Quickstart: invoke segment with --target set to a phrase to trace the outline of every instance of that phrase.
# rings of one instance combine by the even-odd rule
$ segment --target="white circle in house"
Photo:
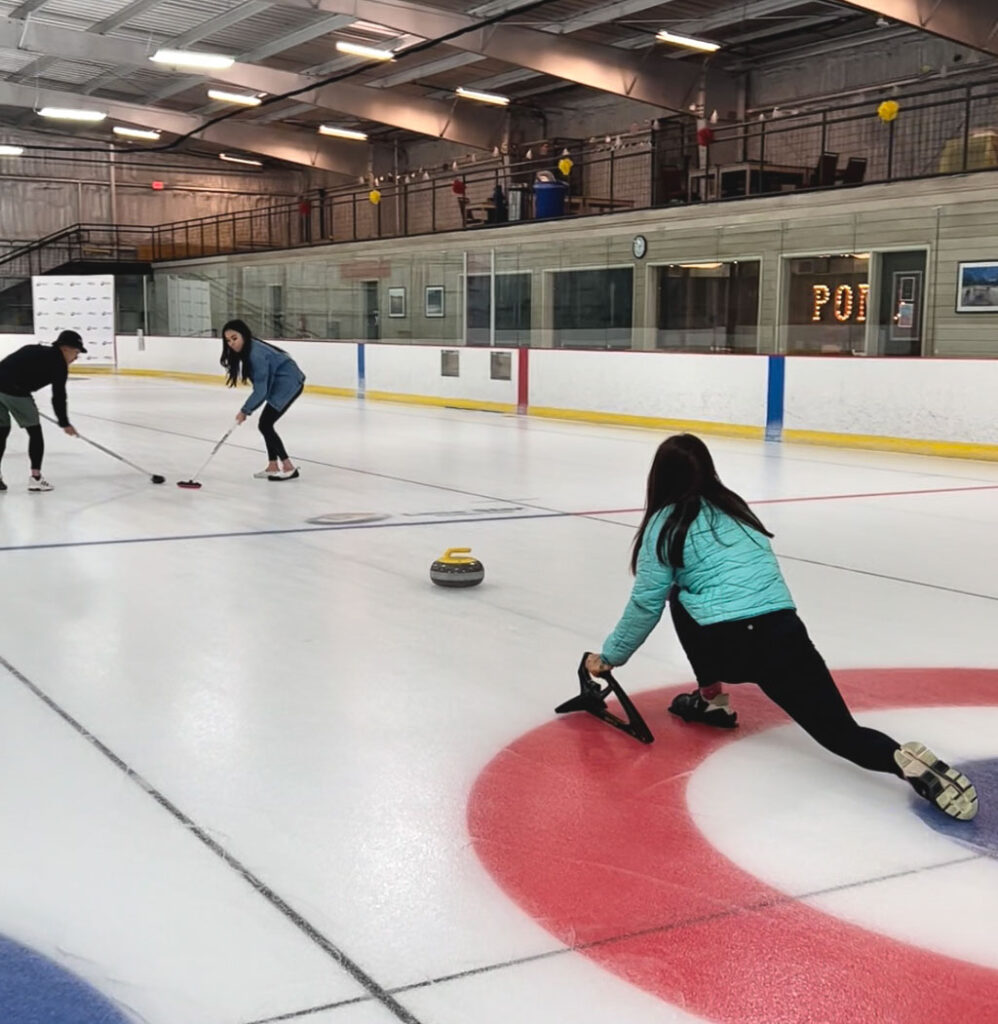
[[[647,241],[644,235],[636,235],[632,242],[632,252],[635,258],[640,259],[644,257],[647,251]]]

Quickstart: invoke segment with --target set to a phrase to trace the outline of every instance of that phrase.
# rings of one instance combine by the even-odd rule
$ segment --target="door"
[[[918,356],[922,355],[924,290],[927,253],[923,250],[901,252],[887,252],[880,254],[879,280],[880,284],[876,326],[876,356]]]
[[[362,281],[364,318],[364,339],[369,340],[380,340],[379,284],[377,280]]]

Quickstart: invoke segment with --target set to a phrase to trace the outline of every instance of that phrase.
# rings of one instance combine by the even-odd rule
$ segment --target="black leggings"
[[[258,425],[266,445],[268,459],[272,461],[284,460],[288,459],[287,452],[281,439],[274,428],[275,422],[283,416],[302,393],[304,384],[296,393],[283,409],[279,411],[268,403],[261,414]]]
[[[701,626],[696,623],[673,592],[669,602],[674,625],[701,687],[720,682],[753,682],[824,748],[866,769],[902,775],[892,756],[900,744],[882,732],[860,726],[853,718],[819,652],[814,647],[801,620],[793,610],[779,611],[751,618]]]
[[[44,454],[44,442],[41,425],[34,426],[25,428],[29,436],[28,449],[29,458],[32,471],[40,471]],[[11,428],[4,427],[0,429],[0,460],[2,460]]]

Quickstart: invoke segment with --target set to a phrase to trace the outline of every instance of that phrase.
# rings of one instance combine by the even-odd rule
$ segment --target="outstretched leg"
[[[803,624],[795,614],[789,613],[762,624],[757,642],[762,645],[757,680],[759,687],[814,739],[828,750],[868,770],[893,774],[908,781],[919,794],[952,816],[969,820],[977,814],[977,794],[968,779],[941,761],[921,743],[906,743],[903,747],[891,737],[877,730],[859,725],[850,712],[821,656],[814,647]]]

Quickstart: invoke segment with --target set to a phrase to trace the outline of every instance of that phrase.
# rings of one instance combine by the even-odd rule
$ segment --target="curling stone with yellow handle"
[[[479,585],[484,580],[484,567],[480,561],[470,556],[470,548],[448,548],[443,555],[432,563],[430,570],[430,580],[438,586],[452,588],[465,588]]]

